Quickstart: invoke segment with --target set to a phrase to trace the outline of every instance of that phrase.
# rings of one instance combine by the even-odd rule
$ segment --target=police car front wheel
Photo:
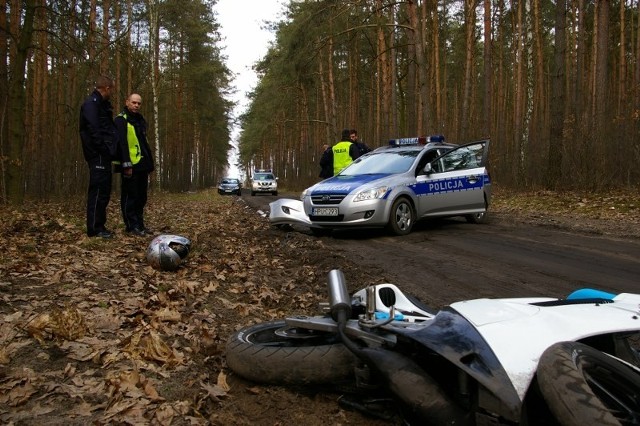
[[[390,232],[396,235],[405,235],[410,233],[416,219],[416,216],[412,205],[408,199],[404,198],[400,198],[395,200],[392,206],[388,223],[387,228]]]

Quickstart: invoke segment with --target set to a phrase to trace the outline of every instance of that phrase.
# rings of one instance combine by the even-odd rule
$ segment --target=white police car
[[[301,200],[281,199],[270,204],[270,222],[275,225],[299,223],[309,226],[314,234],[320,235],[334,229],[374,227],[385,227],[395,235],[408,234],[418,219],[463,215],[469,222],[478,223],[485,221],[491,198],[491,178],[486,166],[488,155],[489,140],[482,140],[462,145],[444,143],[444,137],[439,136],[394,139],[385,147],[379,148],[359,158],[337,175],[322,181],[302,192]]]
[[[278,194],[278,189],[277,178],[270,169],[256,169],[253,174],[251,178],[251,195],[254,196],[258,193],[270,193],[277,196]]]

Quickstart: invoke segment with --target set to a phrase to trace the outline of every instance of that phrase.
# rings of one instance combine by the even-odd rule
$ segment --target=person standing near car
[[[329,178],[333,176],[333,158],[331,146],[327,144],[323,144],[323,152],[319,163],[321,170],[319,176],[321,179],[325,179]]]
[[[350,138],[351,142],[355,144],[358,150],[358,157],[363,155],[371,151],[371,149],[363,142],[359,141],[358,137],[358,133],[357,130],[353,129],[351,130],[350,131]]]
[[[358,151],[356,145],[351,142],[350,137],[350,130],[344,129],[341,135],[341,140],[332,147],[333,165],[333,176],[337,175],[342,170],[350,164],[358,157]]]
[[[124,109],[114,120],[118,135],[119,144],[118,157],[119,162],[116,166],[116,172],[121,172],[121,210],[126,231],[137,236],[144,236],[152,232],[144,224],[144,209],[147,203],[149,174],[155,169],[150,147],[147,140],[147,124],[140,111],[142,99],[138,93],[131,93],[126,100]]]
[[[80,109],[79,130],[84,157],[89,169],[89,183],[87,197],[86,220],[86,232],[89,237],[111,238],[114,234],[106,228],[107,211],[112,185],[112,161],[116,155],[117,145],[117,139],[116,130],[113,119],[113,109],[110,99],[114,86],[113,80],[106,76],[100,76],[96,79],[94,91],[85,99]]]

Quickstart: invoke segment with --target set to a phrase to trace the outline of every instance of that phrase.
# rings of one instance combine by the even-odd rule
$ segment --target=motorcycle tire
[[[226,363],[233,372],[246,379],[261,383],[291,385],[325,384],[345,381],[353,377],[356,358],[339,340],[338,336],[332,333],[303,330],[299,330],[299,337],[289,337],[275,333],[287,326],[285,320],[280,320],[258,324],[241,329],[231,336],[226,346]],[[295,334],[295,328],[288,331]]]
[[[582,343],[572,342],[559,342],[549,347],[541,356],[537,372],[537,377],[540,390],[551,412],[562,426],[605,425],[640,425],[640,399],[636,398],[640,393],[640,373],[628,365],[602,352]]]

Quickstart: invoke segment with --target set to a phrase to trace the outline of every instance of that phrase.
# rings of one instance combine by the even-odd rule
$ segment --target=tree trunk
[[[8,76],[9,76],[7,64],[8,60],[1,60],[0,63],[0,158],[4,158],[8,151],[7,124]],[[5,203],[7,199],[6,176],[6,166],[4,161],[0,161],[0,203]],[[4,58],[10,58],[8,44],[7,32],[0,31],[0,54]],[[0,8],[0,22],[7,22],[7,13],[6,6]]]
[[[26,136],[25,121],[26,95],[25,91],[26,67],[34,29],[33,25],[35,13],[36,0],[26,0],[24,4],[24,14],[21,21],[22,27],[19,32],[16,48],[15,60],[11,62],[11,76],[9,80],[9,98],[12,102],[8,105],[7,128],[8,126],[9,147],[7,163],[7,197],[10,204],[20,204],[24,197],[24,181],[23,152]]]
[[[463,141],[470,137],[469,133],[471,101],[471,95],[473,67],[475,47],[475,26],[476,22],[475,4],[475,0],[465,0],[464,6],[465,24],[465,58],[464,75],[462,99],[461,122],[461,137]]]
[[[566,0],[557,0],[556,5],[555,30],[555,44],[552,77],[550,139],[548,162],[547,186],[553,189],[557,187],[562,177],[562,166],[564,147],[565,82],[566,28]]]
[[[161,152],[161,143],[159,131],[160,129],[159,103],[159,87],[160,79],[159,62],[160,58],[159,51],[159,28],[158,5],[156,0],[147,0],[147,6],[149,10],[150,54],[152,65],[152,70],[151,83],[153,98],[151,102],[153,111],[154,132],[155,152],[155,163],[156,167],[155,174],[155,181],[158,189],[162,188],[162,184],[163,166]],[[129,23],[131,23],[132,13],[131,0],[128,0],[128,9]]]
[[[110,66],[109,44],[110,38],[109,32],[110,10],[110,0],[103,0],[102,7],[103,12],[102,21],[101,53],[100,58],[100,74],[111,75],[110,70],[109,72]]]
[[[410,26],[413,30],[415,34],[415,54],[417,85],[418,90],[417,113],[417,124],[416,133],[421,136],[426,129],[426,100],[423,95],[423,91],[426,91],[427,83],[426,79],[427,77],[425,70],[424,50],[422,33],[421,29],[421,25],[418,19],[417,12],[416,1],[409,0],[407,7],[410,22]],[[409,105],[410,109],[413,106]]]
[[[492,109],[493,89],[492,85],[493,79],[492,48],[492,22],[491,18],[492,14],[491,4],[491,0],[484,0],[484,95],[483,100],[482,125],[483,137],[491,137],[491,125]]]
[[[619,47],[618,84],[618,92],[617,115],[622,116],[626,115],[624,110],[626,103],[626,92],[625,88],[626,84],[626,73],[627,69],[626,62],[626,52],[625,45],[626,47],[625,20],[625,3],[627,2],[620,0],[619,16],[620,30],[619,32],[620,36]]]
[[[407,63],[405,93],[406,123],[404,127],[404,134],[412,135],[417,134],[417,112],[416,108],[417,100],[417,67],[415,61],[411,59],[416,58],[416,50],[418,45],[417,38],[417,32],[413,24],[418,19],[411,16],[411,13],[416,14],[415,4],[412,2],[405,2],[405,9],[408,21],[411,28],[405,31],[407,40]]]
[[[596,124],[596,134],[598,138],[597,143],[600,147],[597,151],[604,153],[604,144],[609,107],[608,97],[607,82],[608,76],[607,61],[609,33],[609,20],[610,0],[599,0],[596,5],[597,41],[595,44],[596,54],[594,55],[596,59],[595,64],[594,104],[595,106],[594,111],[595,115],[594,120]]]

